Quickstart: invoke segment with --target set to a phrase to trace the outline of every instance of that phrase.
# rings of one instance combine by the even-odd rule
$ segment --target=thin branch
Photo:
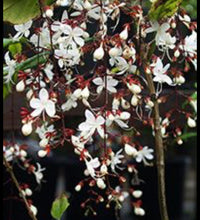
[[[32,220],[37,220],[36,216],[33,213],[30,208],[30,206],[25,196],[22,192],[22,190],[16,177],[13,171],[13,169],[7,161],[4,155],[3,157],[3,161],[4,165],[6,168],[11,177],[11,178],[17,189],[19,193],[19,194],[23,201],[25,205],[29,215]]]

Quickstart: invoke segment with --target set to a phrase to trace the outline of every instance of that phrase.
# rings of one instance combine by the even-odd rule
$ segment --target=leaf
[[[3,0],[3,21],[9,22],[13,24],[19,24],[26,23],[26,22],[39,16],[40,14],[40,9],[38,0]],[[45,5],[50,5],[55,1],[53,0],[46,0],[45,3]]]
[[[13,57],[18,54],[21,54],[22,50],[22,46],[21,43],[17,42],[19,43],[10,44],[8,48],[8,49],[10,52],[12,56]]]
[[[66,211],[70,204],[69,203],[67,197],[65,193],[64,193],[54,201],[52,205],[51,212],[52,217],[58,220],[60,220],[64,212]]]
[[[180,4],[181,4],[182,0],[156,0],[152,5],[150,9],[149,14],[148,14],[150,19],[153,20],[159,21],[159,20],[167,18],[172,16],[176,13],[178,9]]]

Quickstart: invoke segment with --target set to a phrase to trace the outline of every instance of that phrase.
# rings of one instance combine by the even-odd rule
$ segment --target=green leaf
[[[21,54],[22,50],[22,46],[21,43],[13,43],[15,44],[10,44],[8,48],[8,49],[10,52],[12,56],[13,57],[18,54]]]
[[[3,98],[5,99],[11,92],[11,85],[9,84],[3,84]]]
[[[3,0],[3,21],[9,22],[13,24],[21,24],[26,22],[39,16],[40,14],[40,9],[38,0]],[[45,5],[49,5],[53,3],[55,1],[53,0],[45,0]]]
[[[181,5],[182,0],[156,0],[152,5],[149,12],[149,17],[151,20],[155,20],[158,21],[165,18],[173,16],[177,11],[179,7],[180,3]]]
[[[67,197],[65,193],[64,193],[56,199],[53,203],[52,205],[51,212],[52,217],[56,219],[56,220],[60,220],[64,212],[66,211],[70,204],[69,203]]]

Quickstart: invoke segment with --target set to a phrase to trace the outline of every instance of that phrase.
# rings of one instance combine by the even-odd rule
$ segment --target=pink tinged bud
[[[144,216],[145,214],[145,213],[144,209],[143,209],[139,207],[135,207],[134,212],[136,215],[140,216]]]
[[[136,191],[133,191],[132,195],[134,196],[132,197],[139,198],[143,195],[143,192],[139,190],[134,190]]]
[[[141,93],[141,87],[139,85],[135,84],[131,84],[127,83],[127,85],[129,89],[133,94],[137,94]]]
[[[24,150],[20,150],[20,155],[23,157],[27,157],[27,152]]]
[[[17,83],[16,87],[16,91],[19,92],[23,92],[25,89],[25,85],[24,80],[21,80],[21,81]]]
[[[49,10],[48,8],[45,12],[45,15],[50,18],[52,17],[54,13],[53,14],[53,10],[49,8]]]
[[[38,152],[38,156],[41,158],[43,158],[47,155],[47,151],[43,150],[39,150]]]
[[[33,128],[32,130],[32,124],[33,123],[29,122],[28,123],[23,125],[22,128],[22,132],[24,136],[29,136],[32,132]]]
[[[95,50],[95,51],[93,55],[94,60],[102,60],[105,54],[102,44],[101,45],[101,46]]]
[[[187,123],[190,128],[192,128],[196,127],[196,121],[190,117],[188,117]]]

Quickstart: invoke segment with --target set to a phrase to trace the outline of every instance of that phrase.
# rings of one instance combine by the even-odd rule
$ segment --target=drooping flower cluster
[[[191,63],[196,70],[197,49],[196,44],[196,24],[189,19],[182,10],[170,18],[160,22],[150,21],[143,11],[140,5],[135,5],[131,8],[124,3],[105,1],[95,1],[95,5],[88,0],[76,0],[74,1],[57,1],[57,7],[63,7],[64,9],[60,19],[54,19],[54,11],[44,11],[42,26],[37,26],[34,33],[30,32],[32,21],[14,27],[17,32],[13,38],[27,37],[39,56],[40,54],[48,57],[43,63],[39,63],[35,66],[18,72],[18,82],[16,86],[17,91],[26,93],[28,108],[22,108],[21,114],[23,126],[22,132],[26,137],[35,131],[40,138],[39,145],[42,149],[37,153],[40,158],[47,156],[51,150],[67,142],[73,145],[74,151],[85,164],[86,168],[84,174],[88,177],[78,183],[74,190],[79,191],[87,184],[94,189],[96,187],[106,191],[106,196],[97,193],[96,203],[104,201],[108,208],[113,201],[119,209],[124,200],[130,195],[134,200],[133,205],[135,214],[141,216],[146,215],[141,203],[142,191],[134,189],[133,185],[129,191],[122,190],[125,180],[123,173],[127,171],[134,175],[138,175],[137,164],[142,162],[146,166],[151,165],[154,158],[154,150],[141,142],[142,132],[141,125],[151,129],[155,136],[155,126],[153,120],[154,99],[157,99],[160,104],[165,105],[171,96],[163,96],[163,86],[168,86],[172,89],[176,88],[175,96],[185,98],[190,102],[195,101],[176,90],[185,83],[185,75]],[[160,123],[163,138],[171,136],[175,137],[178,144],[181,144],[181,129],[177,121],[177,114],[185,117],[189,127],[196,127],[196,116],[190,108],[186,111],[177,102],[175,107],[170,109],[166,107]],[[65,119],[65,115],[82,105],[84,106],[85,120],[75,128],[69,128]],[[5,56],[7,75],[4,76],[5,83],[13,82],[16,60],[7,52]],[[146,78],[146,74],[152,77],[156,87],[155,98],[148,93],[148,82]],[[129,23],[121,25],[120,18],[123,13],[131,19]],[[37,182],[42,178],[41,167],[38,164],[38,170],[34,170]],[[190,35],[182,36],[177,26],[185,26]],[[88,147],[93,144],[100,150],[98,156]],[[148,49],[157,47],[146,62],[144,57],[149,55]],[[118,186],[110,186],[110,181],[113,177],[118,180]],[[94,201],[90,199],[83,203],[81,207],[88,208],[88,202]],[[112,145],[113,140],[117,141],[118,151]],[[8,159],[13,156],[10,152],[4,151]],[[174,125],[174,129],[168,130],[169,125]],[[58,123],[62,126],[55,127],[54,122]],[[95,33],[90,27],[94,27]],[[117,33],[116,28],[121,29]],[[113,134],[116,129],[117,135]],[[127,135],[129,132],[134,135]],[[15,153],[19,155],[21,151]]]

